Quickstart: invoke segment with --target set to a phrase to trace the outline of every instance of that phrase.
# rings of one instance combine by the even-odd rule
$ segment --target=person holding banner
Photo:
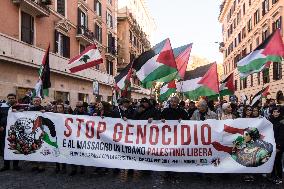
[[[54,109],[54,113],[65,114],[65,111],[64,104],[57,104]],[[60,165],[62,165],[62,169],[61,169],[63,173],[66,173],[66,165],[65,163],[61,164],[60,163],[56,163],[56,166],[55,173],[59,173],[60,171]]]
[[[175,96],[170,98],[170,103],[169,107],[164,109],[161,113],[161,120],[164,124],[165,120],[177,120],[181,121],[182,120],[186,120],[188,119],[188,115],[186,111],[178,106],[179,104],[179,98]]]
[[[76,104],[76,107],[73,113],[73,115],[88,115],[88,111],[87,113],[85,106],[84,108],[84,103],[82,101],[78,101]],[[85,173],[85,167],[81,165],[80,166],[76,165],[71,165],[71,169],[72,169],[70,174],[69,175],[69,176],[73,176],[77,174],[77,170],[79,166],[80,168],[80,173],[83,174]]]
[[[257,118],[261,117],[259,108],[257,107],[259,106],[255,106],[254,108],[253,106],[252,112],[252,116],[253,118]]]
[[[43,113],[45,112],[45,109],[41,104],[42,101],[40,97],[37,96],[32,99],[32,104],[28,109],[28,111],[39,111]],[[42,162],[34,162],[34,166],[32,167],[32,171],[36,171],[40,173],[45,171],[45,167],[43,166],[46,165]]]
[[[130,100],[126,98],[124,98],[119,101],[119,105],[118,106],[114,108],[112,117],[115,118],[122,118],[125,122],[128,119],[133,119],[134,114],[134,110],[131,106],[130,104]]]
[[[197,106],[197,110],[195,110],[191,118],[191,120],[195,120],[199,121],[201,120],[203,121],[207,119],[217,119],[217,114],[209,109],[207,103],[204,99],[202,99],[198,102]]]
[[[233,119],[237,118],[232,114],[232,108],[230,103],[224,103],[222,106],[222,113],[220,119],[223,120],[229,119]]]
[[[273,170],[271,175],[272,179],[272,181],[276,184],[281,184],[282,182],[282,161],[282,157],[284,150],[284,122],[283,115],[281,115],[280,111],[280,107],[274,107],[271,111],[270,121],[273,125],[275,142],[276,142],[276,155]]]
[[[0,155],[4,157],[5,139],[6,133],[6,129],[8,113],[9,109],[15,105],[17,104],[16,95],[14,94],[8,94],[7,97],[8,102],[1,104],[0,111],[0,149]],[[4,165],[0,170],[2,172],[10,169],[10,161],[6,160],[4,160]],[[19,166],[18,165],[19,161],[13,161],[13,170],[20,170]]]
[[[98,110],[92,115],[97,116],[99,116],[103,118],[104,117],[112,117],[112,107],[110,103],[103,101],[101,102],[99,102],[98,105]]]
[[[142,111],[136,111],[135,114],[134,119],[137,120],[148,120],[149,124],[150,123],[154,120],[159,120],[160,118],[160,113],[155,107],[151,105],[149,99],[145,98],[142,98],[140,102],[141,108],[137,108],[141,110]]]

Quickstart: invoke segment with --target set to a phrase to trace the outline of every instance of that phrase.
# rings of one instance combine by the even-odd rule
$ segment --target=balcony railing
[[[52,3],[52,1],[50,0],[12,0],[13,3],[17,5],[21,6],[22,9],[34,14],[39,17],[48,17],[50,15],[50,11],[48,5],[51,5]]]
[[[95,34],[88,29],[87,27],[83,26],[78,26],[77,32],[77,36],[76,36],[78,40],[80,40],[85,43],[90,44],[94,43],[95,39]]]
[[[5,61],[11,62],[16,64],[20,64],[32,67],[38,68],[40,65],[46,49],[42,49],[29,45],[18,40],[4,35],[0,33],[0,62]],[[103,84],[110,85],[114,85],[114,77],[106,73],[99,70],[93,69],[89,69],[85,71],[79,72],[75,74],[71,74],[68,69],[68,64],[69,60],[63,57],[53,53],[50,53],[50,67],[53,72],[59,73],[64,75],[68,75],[73,77],[90,80],[96,80]]]

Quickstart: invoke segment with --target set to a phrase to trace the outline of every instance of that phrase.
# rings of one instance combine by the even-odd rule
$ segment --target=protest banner
[[[53,162],[90,166],[113,168],[128,169],[163,171],[188,172],[219,173],[268,173],[272,171],[276,151],[272,124],[264,118],[246,119],[192,121],[186,120],[179,122],[174,120],[165,122],[157,121],[150,123],[146,120],[131,120],[125,121],[115,118],[105,118],[90,116],[33,112],[9,112],[6,134],[5,160],[19,160]]]

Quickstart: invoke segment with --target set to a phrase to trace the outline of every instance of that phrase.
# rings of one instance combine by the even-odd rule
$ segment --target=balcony
[[[12,3],[21,7],[21,9],[27,11],[29,13],[38,17],[48,17],[50,15],[50,11],[48,5],[51,5],[51,0],[12,0]]]
[[[93,32],[92,32],[87,28],[84,26],[78,26],[77,32],[76,39],[82,43],[82,44],[87,45],[93,44],[95,40],[95,36]]]
[[[107,47],[107,51],[105,55],[106,55],[107,59],[111,61],[117,58],[117,51],[115,47]]]
[[[20,41],[16,39],[12,38],[0,33],[0,61],[6,61],[12,64],[16,64],[25,65],[31,67],[38,68],[42,61],[46,49],[43,49],[29,45]],[[114,85],[114,77],[106,73],[99,70],[93,69],[89,69],[73,74],[69,73],[68,66],[69,59],[63,57],[53,53],[50,53],[50,67],[52,72],[72,77],[91,81],[96,80],[100,83],[107,85]]]

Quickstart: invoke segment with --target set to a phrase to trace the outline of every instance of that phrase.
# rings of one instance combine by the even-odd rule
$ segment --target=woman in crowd
[[[222,106],[222,113],[220,119],[223,120],[229,119],[233,119],[237,118],[232,114],[232,108],[230,103],[224,103]]]
[[[252,116],[252,107],[250,106],[245,106],[245,107],[243,111],[243,118],[252,118],[253,114]]]
[[[259,118],[260,116],[260,111],[258,107],[256,106],[257,107],[253,107],[252,112],[252,118]]]
[[[284,150],[284,125],[283,114],[282,116],[280,112],[280,108],[279,106],[277,107],[273,107],[271,110],[270,114],[271,114],[269,119],[270,121],[273,125],[275,142],[276,142],[276,155],[273,170],[271,176],[272,181],[276,184],[281,184],[282,182],[282,157]]]
[[[107,117],[112,117],[112,105],[110,103],[103,101],[101,102],[99,102],[97,106],[98,106],[98,110],[93,114],[94,116]]]

